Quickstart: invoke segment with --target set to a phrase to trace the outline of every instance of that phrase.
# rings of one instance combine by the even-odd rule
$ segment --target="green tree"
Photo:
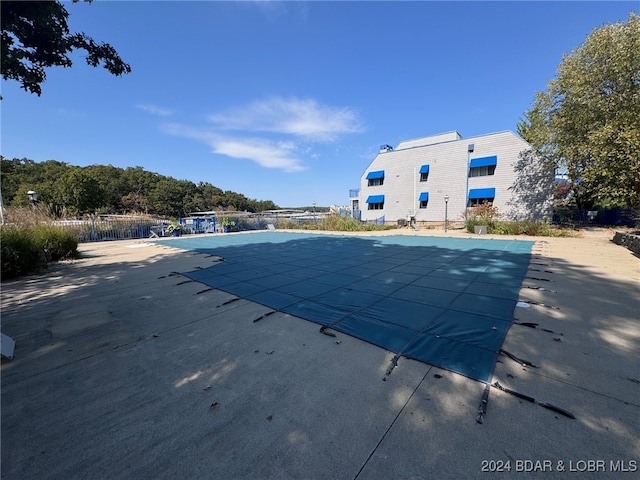
[[[121,199],[124,211],[128,212],[145,213],[150,213],[150,201],[149,196],[155,185],[161,177],[158,174],[144,170],[143,167],[138,166],[136,167],[129,167],[124,170],[123,174],[123,178],[125,185],[126,194]]]
[[[272,201],[270,200],[253,200],[251,201],[255,203],[255,208],[253,211],[257,212],[261,212],[267,210],[272,210],[280,208]]]
[[[10,205],[17,193],[18,188],[20,184],[20,180],[18,172],[21,166],[21,161],[36,163],[27,159],[22,159],[22,160],[15,158],[10,160],[0,156],[0,189],[2,193],[3,199],[6,203],[6,205]]]
[[[106,196],[98,181],[85,169],[78,167],[73,167],[65,175],[60,178],[57,184],[57,195],[54,203],[63,205],[70,214],[77,214],[94,213],[106,204]]]
[[[557,72],[557,77],[548,82],[546,92],[537,92],[532,106],[518,125],[518,133],[533,146],[537,153],[557,168],[566,171],[571,181],[575,200],[580,208],[590,208],[595,205],[617,205],[640,209],[640,16],[633,12],[626,21],[605,25],[593,31],[579,48],[564,56]]]
[[[200,182],[197,186],[198,196],[196,200],[197,208],[194,208],[195,211],[211,211],[220,208],[224,198],[224,194],[223,190],[207,182]]]
[[[192,182],[181,180],[177,180],[171,177],[162,177],[156,184],[150,195],[150,201],[153,212],[161,215],[170,216],[184,216],[188,213],[189,207],[186,201],[188,197],[195,190],[195,186]]]
[[[68,54],[74,50],[85,50],[87,64],[94,67],[101,65],[111,73],[117,76],[131,72],[131,67],[121,59],[113,47],[105,43],[98,43],[84,33],[70,33],[67,21],[69,14],[60,1],[0,1],[1,42],[1,67],[3,80],[17,80],[24,90],[41,96],[41,85],[46,79],[46,68],[54,66],[70,67],[73,63]],[[72,0],[76,3],[80,0]]]
[[[141,167],[118,168],[111,165],[93,165],[86,167],[79,167],[53,160],[38,162],[25,158],[8,160],[0,156],[1,190],[6,206],[26,206],[30,204],[27,192],[33,190],[37,191],[39,207],[56,216],[74,215],[97,212],[158,214],[171,217],[184,216],[190,212],[224,209],[235,209],[256,212],[277,207],[271,200],[257,201],[232,191],[225,191],[206,182],[193,183],[187,180],[178,180],[145,170]]]
[[[66,163],[53,160],[38,163],[26,158],[19,159],[15,158],[10,160],[1,157],[1,185],[3,198],[7,206],[25,206],[30,204],[26,195],[26,191],[33,190],[37,192],[40,203],[50,203],[54,200],[57,180],[67,172],[70,167]]]
[[[122,198],[129,193],[126,189],[125,181],[123,177],[123,169],[110,165],[93,165],[85,167],[85,171],[97,181],[105,196],[105,210],[109,213],[117,213],[123,211],[123,205]]]

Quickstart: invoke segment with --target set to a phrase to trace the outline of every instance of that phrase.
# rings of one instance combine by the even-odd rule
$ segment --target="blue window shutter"
[[[384,178],[384,170],[379,170],[381,171],[375,171],[369,172],[366,178],[368,180],[373,179]]]
[[[489,156],[487,157],[472,159],[470,163],[470,168],[476,168],[488,166],[495,166],[497,163],[497,156]]]
[[[426,165],[422,165],[419,171],[420,174],[429,173],[429,166],[428,164]]]
[[[495,188],[481,188],[477,189],[470,189],[468,199],[472,199],[495,198]]]
[[[366,203],[384,203],[384,195],[371,195],[367,198]]]
[[[419,197],[419,201],[422,202],[428,201],[429,199],[429,193],[427,192],[421,192]]]

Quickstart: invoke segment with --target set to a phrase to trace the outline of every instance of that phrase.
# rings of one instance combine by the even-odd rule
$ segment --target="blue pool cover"
[[[511,325],[520,287],[530,260],[532,241],[392,235],[388,236],[359,236],[278,232],[258,232],[163,240],[158,243],[219,256],[225,260],[206,268],[184,273],[187,277],[212,287],[353,336],[403,356],[446,369],[483,382],[489,382],[504,338]]]

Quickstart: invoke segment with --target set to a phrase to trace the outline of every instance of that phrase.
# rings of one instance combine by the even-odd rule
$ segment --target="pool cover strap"
[[[536,403],[544,408],[548,409],[572,419],[576,419],[575,415],[570,412],[569,411],[548,403],[540,402],[531,397],[504,387],[500,383],[496,381],[492,386],[500,390],[532,403]]]
[[[518,357],[508,352],[503,349],[500,349],[500,353],[501,353],[523,366],[530,366],[528,367],[538,368],[536,365],[529,361],[521,359]]]

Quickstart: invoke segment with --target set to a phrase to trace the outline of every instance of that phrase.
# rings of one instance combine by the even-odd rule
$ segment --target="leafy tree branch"
[[[109,72],[117,76],[131,72],[131,67],[123,61],[111,45],[97,42],[85,33],[71,33],[67,22],[69,15],[61,1],[3,1],[0,4],[1,42],[1,66],[3,80],[14,80],[20,83],[22,88],[26,91],[40,96],[42,92],[41,84],[46,80],[46,68],[58,66],[71,68],[72,62],[68,55],[74,50],[85,50],[87,64],[94,67],[102,65]],[[84,0],[89,3],[93,0]],[[72,0],[76,3],[80,0]]]

